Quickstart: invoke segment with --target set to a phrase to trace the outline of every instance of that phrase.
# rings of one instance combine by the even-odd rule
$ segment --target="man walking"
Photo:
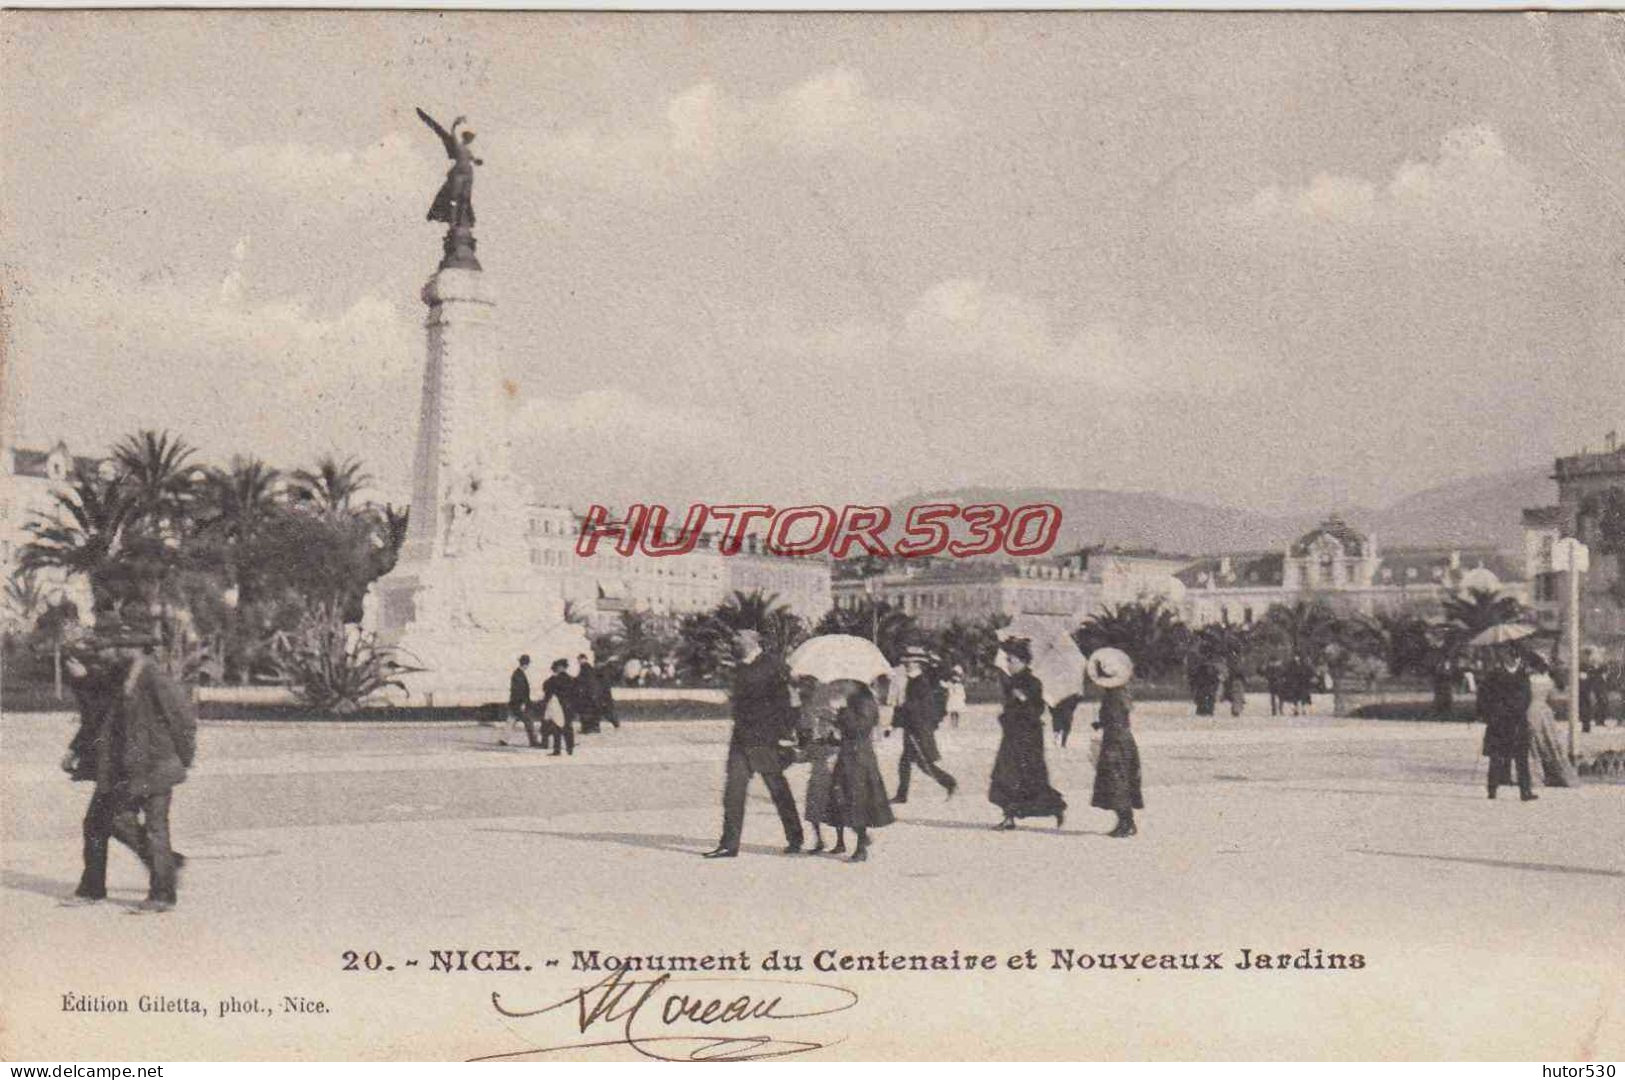
[[[1515,646],[1507,645],[1483,674],[1478,691],[1478,709],[1486,727],[1482,750],[1489,759],[1487,789],[1489,798],[1494,800],[1499,786],[1511,782],[1514,768],[1522,801],[1532,801],[1539,797],[1533,793],[1529,758],[1531,741],[1528,713],[1532,698],[1530,677]]]
[[[904,737],[896,794],[892,802],[898,804],[907,803],[912,771],[914,765],[944,788],[950,799],[957,788],[957,780],[936,764],[941,756],[937,746],[936,732],[947,711],[947,692],[930,667],[930,656],[922,651],[910,650],[902,657],[906,680],[901,702],[894,713],[892,726],[902,730]]]
[[[573,680],[573,689],[575,701],[575,714],[579,721],[581,734],[598,734],[601,728],[600,697],[598,687],[599,675],[584,652],[577,657],[578,671]]]
[[[752,775],[760,773],[777,810],[787,841],[786,854],[800,852],[804,836],[794,799],[784,774],[786,743],[794,741],[793,722],[787,669],[779,659],[764,654],[757,631],[743,629],[734,636],[739,662],[733,678],[732,695],[733,722],[726,769],[722,836],[716,848],[704,854],[706,858],[736,858],[740,847],[748,785]]]
[[[528,745],[536,749],[543,745],[537,736],[534,720],[531,715],[531,691],[527,671],[532,658],[528,655],[521,655],[510,679],[510,692],[508,706],[508,730],[512,731],[516,723],[522,723],[526,733]],[[502,737],[498,739],[499,745],[508,746],[507,738]]]
[[[156,635],[120,627],[110,633],[108,644],[117,650],[121,662],[115,667],[110,699],[94,741],[96,787],[84,824],[84,870],[74,898],[83,903],[105,899],[108,839],[116,837],[135,851],[149,869],[149,893],[141,912],[167,912],[176,905],[179,859],[171,849],[169,819],[173,788],[184,781],[196,750],[196,719],[185,693],[145,651],[159,643]]]

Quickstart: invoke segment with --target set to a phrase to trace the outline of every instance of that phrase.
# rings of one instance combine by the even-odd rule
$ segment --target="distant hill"
[[[1516,549],[1522,545],[1521,509],[1556,503],[1556,485],[1549,477],[1549,469],[1530,469],[1453,481],[1407,496],[1376,513],[1372,518],[1358,522],[1361,528],[1376,535],[1379,547],[1412,545],[1469,544],[1491,544],[1502,549]]]
[[[1000,502],[1011,506],[1048,501],[1062,507],[1063,521],[1057,552],[1099,543],[1147,547],[1170,553],[1200,554],[1224,551],[1275,550],[1305,532],[1322,518],[1326,508],[1314,507],[1299,515],[1274,515],[1177,499],[1155,493],[1089,489],[968,487],[920,494],[893,504],[896,513],[923,502]],[[1457,480],[1410,495],[1380,510],[1343,509],[1344,518],[1363,532],[1374,534],[1380,547],[1457,545],[1490,545],[1509,550],[1521,546],[1521,509],[1555,501],[1555,488],[1542,468]]]

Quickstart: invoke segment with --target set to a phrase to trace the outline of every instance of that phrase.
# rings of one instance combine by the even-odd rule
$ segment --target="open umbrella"
[[[1085,658],[1070,634],[1066,620],[1022,615],[997,633],[1001,640],[1026,639],[1032,651],[1031,671],[1041,682],[1045,699],[1052,706],[1067,697],[1082,692],[1085,668]]]
[[[867,639],[852,635],[829,634],[812,637],[793,650],[787,659],[791,677],[811,677],[823,683],[848,678],[865,684],[891,672],[891,666],[877,646]]]
[[[1499,623],[1479,633],[1470,640],[1469,645],[1473,647],[1485,647],[1505,644],[1521,640],[1536,633],[1536,628],[1527,624],[1513,623]]]

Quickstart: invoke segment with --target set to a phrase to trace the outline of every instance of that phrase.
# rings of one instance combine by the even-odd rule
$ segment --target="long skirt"
[[[1029,722],[1011,723],[1005,727],[992,770],[988,799],[1011,817],[1054,817],[1066,809],[1064,797],[1050,785],[1044,754],[1044,743],[1041,721],[1035,718]]]
[[[1097,808],[1118,811],[1144,808],[1141,786],[1141,768],[1137,745],[1131,730],[1125,727],[1109,726],[1102,731],[1099,759],[1097,763],[1091,805]]]
[[[833,768],[833,788],[830,805],[836,818],[828,823],[855,828],[879,828],[893,823],[895,818],[872,744],[867,738],[848,738],[841,743]]]
[[[1530,735],[1530,746],[1541,765],[1545,787],[1578,787],[1579,779],[1577,772],[1559,742],[1555,721],[1551,708],[1544,701],[1536,700],[1531,705],[1528,712]]]
[[[804,800],[804,817],[807,822],[817,825],[842,825],[838,808],[834,804],[833,794],[834,782],[832,763],[835,754],[834,747],[816,746],[810,750],[808,761],[810,768]]]

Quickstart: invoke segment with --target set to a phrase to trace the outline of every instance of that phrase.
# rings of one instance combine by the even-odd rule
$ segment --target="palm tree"
[[[196,450],[182,439],[167,432],[156,432],[148,429],[127,437],[113,448],[112,457],[119,483],[128,490],[143,524],[157,532],[164,533],[183,523],[198,492],[198,483],[205,470],[188,464]]]
[[[776,593],[764,593],[760,588],[749,592],[737,589],[714,610],[714,616],[733,631],[748,629],[764,632],[767,628],[769,621],[781,613],[788,613],[788,605],[781,602]]]
[[[140,510],[129,489],[117,479],[107,478],[83,463],[76,463],[68,485],[52,494],[55,505],[24,525],[32,539],[21,549],[19,562],[25,572],[54,567],[72,575],[84,575],[89,581],[96,611],[107,611],[117,606],[111,583],[128,533]]]
[[[350,513],[355,497],[372,483],[372,477],[363,471],[362,464],[355,458],[347,458],[341,462],[331,455],[326,455],[319,460],[314,471],[301,469],[293,473],[291,494],[297,504],[311,509],[320,514],[331,516]]]
[[[370,507],[370,519],[374,527],[375,543],[373,564],[374,578],[381,577],[393,570],[409,531],[409,508],[398,508],[386,502],[382,507]],[[574,621],[567,616],[565,621]]]
[[[1279,656],[1299,658],[1311,664],[1324,665],[1330,676],[1336,716],[1348,713],[1347,684],[1349,677],[1384,651],[1381,635],[1373,621],[1359,616],[1342,617],[1321,599],[1272,605],[1260,622],[1258,632],[1262,641],[1270,644]]]
[[[1523,605],[1514,597],[1490,589],[1474,588],[1463,594],[1447,597],[1443,603],[1444,616],[1447,624],[1455,628],[1455,636],[1464,642],[1495,625],[1522,621],[1527,613]]]
[[[1107,607],[1087,618],[1073,636],[1085,654],[1106,646],[1119,648],[1130,655],[1138,671],[1149,677],[1155,677],[1177,666],[1182,660],[1190,632],[1176,612],[1159,598],[1146,602],[1126,602]]]
[[[9,624],[8,632],[26,633],[34,624],[36,619],[48,602],[47,590],[41,583],[36,571],[19,568],[5,581],[4,602]]]
[[[255,458],[234,457],[228,469],[211,468],[205,473],[202,495],[197,515],[200,530],[215,534],[228,543],[247,543],[255,537],[265,520],[280,509],[280,471]]]
[[[846,634],[871,640],[891,662],[895,663],[909,645],[914,644],[921,635],[914,618],[889,602],[871,597],[863,597],[854,607],[834,607],[824,614],[814,628],[815,634]]]

